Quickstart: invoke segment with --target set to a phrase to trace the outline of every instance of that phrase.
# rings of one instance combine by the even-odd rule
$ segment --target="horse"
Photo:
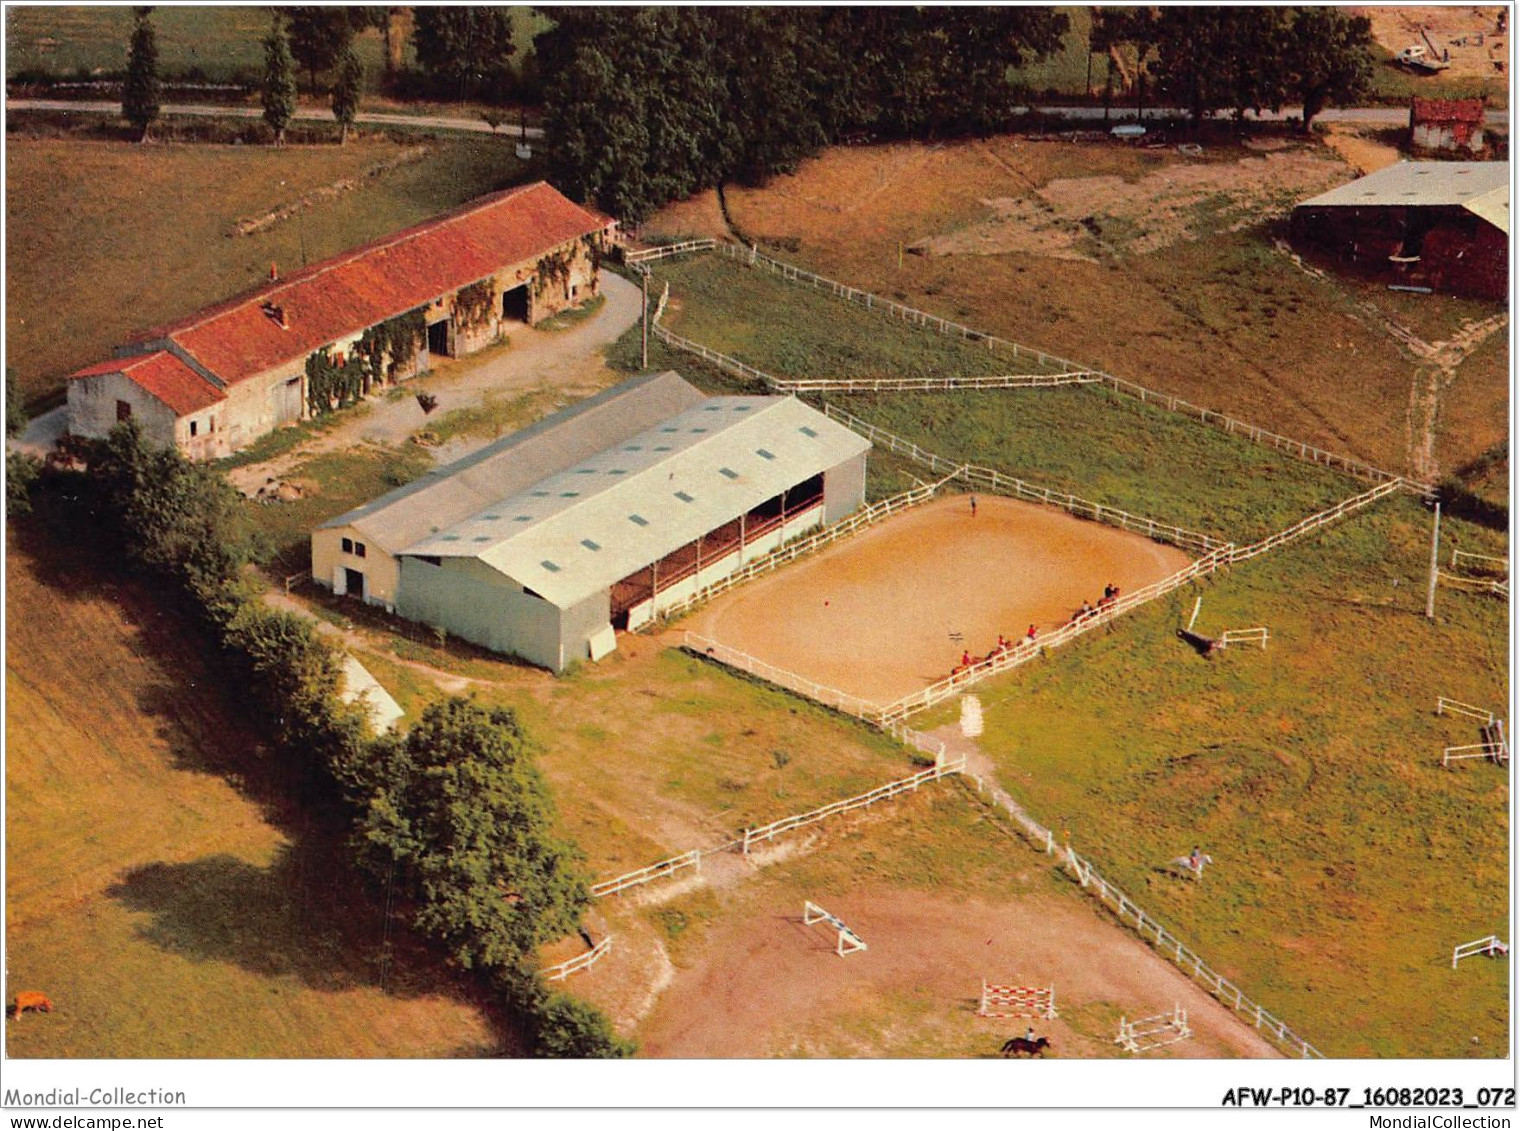
[[[17,993],[9,1012],[10,1016],[18,1020],[23,1013],[30,1010],[41,1013],[52,1012],[54,1007],[51,999],[41,992],[33,991],[22,991]]]
[[[1168,868],[1182,873],[1194,880],[1201,879],[1205,866],[1213,863],[1211,856],[1204,854],[1199,857],[1196,867],[1191,856],[1183,856],[1175,858],[1168,862]]]
[[[1001,1048],[1001,1053],[1003,1057],[1019,1056],[1025,1054],[1043,1056],[1045,1050],[1051,1046],[1048,1037],[1041,1037],[1031,1040],[1021,1037],[1014,1037],[1007,1041]]]

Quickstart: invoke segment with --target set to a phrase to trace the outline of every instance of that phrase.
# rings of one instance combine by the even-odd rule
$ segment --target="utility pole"
[[[641,331],[641,370],[648,370],[649,304],[649,275],[647,271],[642,276],[642,308]]]
[[[1426,612],[1427,619],[1434,619],[1434,611],[1438,572],[1438,555],[1440,516],[1441,512],[1440,502],[1436,501],[1434,505],[1434,517],[1432,533],[1429,579]]]

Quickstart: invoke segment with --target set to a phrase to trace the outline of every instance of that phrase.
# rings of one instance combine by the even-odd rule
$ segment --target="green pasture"
[[[995,759],[1002,785],[1219,970],[1332,1056],[1503,1056],[1508,1040],[1507,965],[1479,959],[1450,970],[1451,946],[1502,930],[1508,919],[1508,772],[1484,760],[1445,770],[1438,764],[1443,747],[1480,741],[1474,721],[1434,715],[1440,694],[1501,711],[1508,700],[1505,604],[1442,589],[1434,624],[1423,619],[1430,519],[1418,503],[1399,496],[1307,539],[1164,599],[1091,638],[979,688],[988,725],[980,746]],[[1198,632],[1266,625],[1272,636],[1268,649],[1231,648],[1207,661],[1174,635],[1202,595]],[[1162,866],[1197,845],[1215,859],[1200,883],[1175,879]],[[1450,522],[1446,532],[1472,549],[1496,536]],[[955,712],[948,705],[915,726],[950,722]]]

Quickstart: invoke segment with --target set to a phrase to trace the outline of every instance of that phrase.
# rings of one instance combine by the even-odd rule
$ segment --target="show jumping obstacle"
[[[1481,939],[1454,947],[1451,968],[1455,969],[1462,958],[1470,957],[1481,954],[1491,957],[1507,955],[1509,947],[1493,934]]]
[[[811,925],[821,922],[826,922],[838,931],[835,951],[841,958],[858,951],[865,951],[869,948],[855,933],[838,918],[811,901],[805,901],[804,914],[804,925]]]
[[[1053,1021],[1058,1015],[1055,1004],[1055,993],[1053,984],[1045,988],[1005,984],[989,984],[984,978],[978,1016],[993,1018],[1035,1017]]]
[[[1135,1054],[1179,1042],[1192,1036],[1192,1032],[1188,1024],[1186,1011],[1175,1005],[1173,1011],[1130,1021],[1122,1017],[1119,1023],[1119,1031],[1115,1041],[1129,1052]]]

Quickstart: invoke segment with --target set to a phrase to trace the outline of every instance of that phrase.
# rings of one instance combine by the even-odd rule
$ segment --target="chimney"
[[[279,280],[277,262],[271,261],[269,273],[269,278],[271,282]]]

